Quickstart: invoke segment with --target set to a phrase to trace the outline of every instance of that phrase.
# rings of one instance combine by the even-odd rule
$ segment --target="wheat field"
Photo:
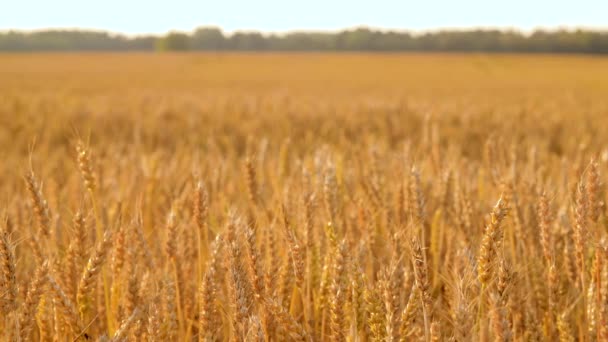
[[[570,55],[430,54],[48,54],[0,54],[0,341],[608,341],[608,217],[605,186],[608,153],[608,58]]]

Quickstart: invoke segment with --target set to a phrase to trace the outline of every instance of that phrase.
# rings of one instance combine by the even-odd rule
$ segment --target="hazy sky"
[[[0,29],[85,28],[100,29],[130,34],[163,33],[173,29],[189,31],[198,26],[205,25],[219,26],[228,31],[240,29],[251,29],[265,31],[284,31],[300,29],[333,30],[363,25],[371,27],[420,30],[442,28],[492,27],[530,29],[541,27],[555,28],[559,26],[576,27],[608,28],[608,0],[512,0],[508,1],[468,0],[333,0],[308,0],[304,1],[272,0],[176,0],[169,1],[115,0],[94,1],[79,0],[5,0],[0,8]]]

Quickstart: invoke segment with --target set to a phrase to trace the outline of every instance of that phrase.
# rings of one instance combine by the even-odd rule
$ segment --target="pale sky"
[[[512,0],[508,1],[470,0],[333,0],[313,0],[299,1],[277,0],[176,0],[169,1],[115,0],[94,1],[88,0],[0,0],[0,30],[18,29],[29,30],[52,28],[73,28],[96,29],[125,33],[130,35],[154,33],[165,33],[171,30],[190,31],[199,26],[218,26],[229,32],[236,30],[256,30],[268,32],[281,32],[293,30],[335,30],[360,26],[389,29],[430,30],[442,28],[515,28],[527,31],[536,28],[578,27],[608,29],[608,0]]]

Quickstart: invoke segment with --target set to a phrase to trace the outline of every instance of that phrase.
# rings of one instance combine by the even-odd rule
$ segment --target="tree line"
[[[608,31],[572,30],[557,30],[553,31],[539,30],[526,34],[516,31],[488,30],[470,30],[466,31],[446,30],[418,34],[401,31],[382,31],[365,28],[359,28],[332,33],[324,32],[294,32],[283,34],[263,34],[259,32],[236,32],[228,35],[216,27],[201,27],[191,33],[171,32],[162,36],[146,36],[132,37],[104,32],[73,30],[53,30],[29,32],[12,31],[0,32],[0,51],[185,51],[189,50],[198,51],[405,51],[518,52],[577,53],[588,53],[603,54],[608,53]]]

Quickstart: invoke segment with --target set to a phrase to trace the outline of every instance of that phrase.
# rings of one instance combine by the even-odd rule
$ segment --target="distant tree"
[[[190,45],[192,49],[201,50],[222,50],[226,45],[225,38],[222,32],[219,28],[211,27],[202,27],[195,30],[192,36]]]
[[[175,32],[170,32],[165,36],[158,39],[157,42],[156,49],[159,51],[182,51],[189,50],[190,46],[190,38],[187,34],[183,33]]]
[[[266,39],[261,33],[257,32],[237,32],[229,38],[227,43],[229,47],[235,50],[266,50],[268,46]]]
[[[335,46],[340,49],[347,50],[374,50],[374,41],[382,35],[382,33],[372,31],[366,28],[359,28],[354,30],[343,31],[336,36],[337,41]]]

